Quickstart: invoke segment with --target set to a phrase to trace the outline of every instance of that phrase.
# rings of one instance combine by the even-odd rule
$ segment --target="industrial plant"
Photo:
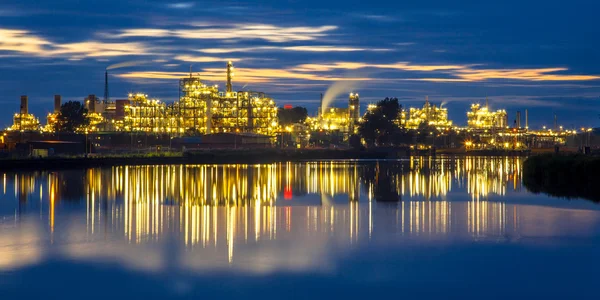
[[[258,91],[233,91],[234,65],[229,61],[226,65],[226,82],[224,90],[219,90],[218,85],[210,85],[192,73],[179,80],[178,99],[172,103],[167,103],[143,93],[131,93],[124,99],[110,100],[108,85],[108,69],[105,73],[104,99],[91,95],[82,100],[87,112],[87,123],[75,129],[76,133],[86,134],[86,153],[91,149],[138,149],[158,146],[198,148],[241,147],[290,147],[299,148],[340,144],[348,145],[350,136],[359,134],[359,128],[363,121],[359,94],[355,92],[349,93],[347,105],[340,107],[329,107],[323,103],[323,95],[316,116],[309,116],[301,123],[283,126],[279,124],[277,103],[265,93]],[[448,108],[432,103],[427,96],[422,107],[401,107],[399,115],[394,121],[400,129],[414,134],[413,140],[403,142],[408,146],[420,149],[449,148],[460,148],[468,151],[481,150],[523,150],[533,148],[548,148],[566,144],[569,138],[579,135],[576,130],[565,130],[555,122],[554,128],[539,130],[529,130],[527,110],[525,113],[525,127],[521,123],[521,112],[517,112],[514,125],[509,125],[507,112],[502,109],[492,110],[486,98],[485,105],[474,103],[466,113],[467,127],[457,126],[448,118]],[[42,125],[37,117],[29,112],[29,97],[24,95],[20,100],[20,111],[14,115],[13,125],[7,128],[1,140],[2,144],[16,144],[31,141],[52,140],[57,131],[56,127],[61,111],[62,97],[55,94],[53,111],[46,116],[46,124]],[[583,142],[580,137],[578,143],[582,146],[591,142],[589,137]],[[375,104],[367,104],[366,113],[376,108]],[[92,136],[89,148],[87,140],[88,135]],[[592,131],[584,128],[579,133]],[[287,104],[283,109],[291,109]],[[136,137],[143,134],[144,139]],[[324,138],[330,140],[323,143]]]

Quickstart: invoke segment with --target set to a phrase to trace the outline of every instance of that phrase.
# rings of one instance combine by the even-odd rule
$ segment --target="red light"
[[[289,104],[285,104],[287,105],[284,105],[284,109],[292,109],[293,107],[293,106]]]
[[[292,190],[291,186],[286,186],[284,190],[284,199],[287,200],[292,200],[293,194],[292,195]]]

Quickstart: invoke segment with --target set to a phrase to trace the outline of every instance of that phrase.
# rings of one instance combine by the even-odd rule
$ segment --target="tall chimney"
[[[86,100],[86,105],[85,105],[90,113],[95,112],[96,98],[96,96],[92,94],[91,95],[90,94]]]
[[[109,98],[109,94],[108,79],[108,73],[106,69],[105,74],[105,82],[104,97],[104,101],[107,102],[108,102]]]
[[[21,103],[20,108],[20,114],[28,114],[28,96],[24,95],[22,95],[20,99]]]
[[[54,95],[54,113],[59,113],[61,108],[62,100],[62,99],[61,95]]]
[[[528,129],[528,111],[529,110],[525,109],[525,128]]]
[[[521,127],[521,112],[519,111],[517,111],[516,116],[516,126],[519,130]]]
[[[231,93],[232,91],[232,85],[233,69],[233,65],[231,61],[230,60],[227,64],[227,78],[226,91],[227,93]]]

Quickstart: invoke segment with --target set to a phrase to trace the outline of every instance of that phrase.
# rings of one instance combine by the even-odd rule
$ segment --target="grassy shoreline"
[[[565,155],[548,154],[529,157],[524,163],[523,168],[523,183],[526,188],[532,192],[537,193],[545,193],[552,196],[567,198],[583,198],[591,200],[595,202],[600,202],[600,157],[587,156],[581,155]]]

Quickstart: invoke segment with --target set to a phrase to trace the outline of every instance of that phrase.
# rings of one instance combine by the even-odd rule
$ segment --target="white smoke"
[[[124,62],[111,65],[106,68],[106,70],[111,70],[120,68],[136,66],[148,63],[148,61],[131,61],[127,62]]]
[[[340,81],[332,84],[327,90],[323,97],[322,104],[321,103],[322,108],[321,112],[325,112],[332,102],[340,95],[344,93],[349,93],[353,91],[353,89],[357,88],[359,83],[358,81]]]

